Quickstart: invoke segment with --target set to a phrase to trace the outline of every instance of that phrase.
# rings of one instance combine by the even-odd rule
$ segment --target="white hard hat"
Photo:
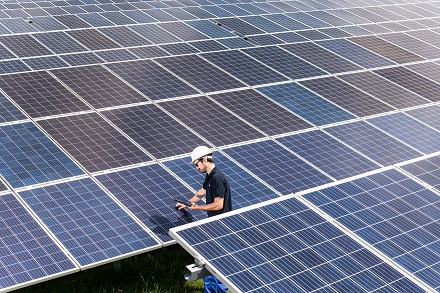
[[[192,162],[193,162],[198,159],[212,154],[212,152],[208,147],[204,146],[198,146],[193,150],[191,154],[191,158]],[[212,156],[208,156],[211,157],[212,159]]]

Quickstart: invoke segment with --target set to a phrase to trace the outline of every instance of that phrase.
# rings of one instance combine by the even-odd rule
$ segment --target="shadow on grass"
[[[121,271],[114,271],[112,264],[108,264],[93,268],[14,291],[14,293],[34,293],[38,292],[51,293],[93,293],[95,292],[104,293],[114,292],[123,293],[203,293],[203,281],[199,280],[195,282],[186,282],[183,277],[188,272],[185,266],[194,262],[194,259],[184,249],[177,245],[173,245],[168,247],[135,256],[122,260],[122,267]]]

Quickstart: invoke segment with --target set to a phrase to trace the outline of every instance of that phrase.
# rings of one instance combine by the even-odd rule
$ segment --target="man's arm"
[[[203,187],[197,191],[192,198],[189,199],[189,201],[193,203],[197,202],[201,199],[206,195],[206,191]],[[178,207],[178,210],[182,210],[182,209],[186,208],[186,206],[180,203],[177,203],[176,206],[177,209]]]
[[[198,205],[194,204],[190,207],[188,207],[192,210],[198,210],[215,211],[220,210],[223,208],[224,198],[216,197],[215,199],[214,197],[214,202],[210,204],[204,205]]]

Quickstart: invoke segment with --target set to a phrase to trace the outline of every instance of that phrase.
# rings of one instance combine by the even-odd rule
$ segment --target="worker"
[[[208,217],[218,215],[232,210],[231,194],[229,184],[224,173],[215,165],[212,152],[207,146],[198,146],[191,152],[191,160],[198,170],[206,175],[203,185],[189,200],[192,204],[188,209],[195,210],[206,210]],[[204,293],[210,293],[229,292],[227,288],[214,276],[211,275],[204,278]],[[196,203],[204,197],[206,197],[206,205],[197,205]],[[186,206],[177,202],[176,207],[180,210],[184,209]]]

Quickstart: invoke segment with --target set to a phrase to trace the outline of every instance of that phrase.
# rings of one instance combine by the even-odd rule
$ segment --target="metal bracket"
[[[204,266],[202,262],[198,259],[196,258],[194,264],[188,265],[186,267],[190,272],[189,274],[185,274],[184,277],[186,281],[190,282],[203,278],[207,276],[212,275]]]

